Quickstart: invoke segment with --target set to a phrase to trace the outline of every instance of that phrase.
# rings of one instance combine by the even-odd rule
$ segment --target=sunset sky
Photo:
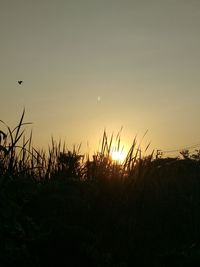
[[[26,110],[25,119],[34,123],[27,130],[33,128],[34,144],[40,147],[46,146],[50,142],[52,134],[57,141],[61,137],[69,146],[82,142],[83,147],[89,142],[90,152],[96,149],[105,127],[109,133],[116,133],[123,125],[122,139],[127,147],[131,142],[137,133],[140,139],[148,128],[148,132],[144,142],[151,142],[151,149],[173,150],[177,148],[200,143],[200,119],[200,0],[0,0],[0,118],[13,128],[17,124],[24,106]],[[23,81],[22,85],[17,84],[18,79]]]

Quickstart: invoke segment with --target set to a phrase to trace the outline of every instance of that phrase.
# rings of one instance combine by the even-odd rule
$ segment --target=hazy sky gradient
[[[97,144],[105,127],[110,132],[119,130],[122,125],[124,126],[122,138],[126,143],[130,143],[136,134],[141,137],[148,128],[149,131],[145,139],[152,142],[151,148],[159,148],[165,150],[176,148],[200,142],[199,104],[200,94],[200,0],[194,0],[105,0],[23,0],[0,0],[0,31],[1,35],[0,50],[0,119],[6,121],[9,125],[14,126],[21,115],[24,105],[26,109],[26,121],[33,121],[33,130],[35,143],[40,146],[46,146],[52,134],[56,139],[63,138],[69,145],[89,142],[92,148]],[[21,86],[16,83],[20,78],[24,81]]]

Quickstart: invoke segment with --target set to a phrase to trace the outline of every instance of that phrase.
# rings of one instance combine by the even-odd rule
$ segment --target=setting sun
[[[125,158],[126,157],[125,152],[121,151],[113,151],[111,154],[112,160],[120,162],[122,162]]]

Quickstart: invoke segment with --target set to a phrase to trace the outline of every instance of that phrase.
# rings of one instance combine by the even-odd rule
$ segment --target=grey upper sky
[[[194,0],[62,0],[0,0],[0,31],[1,35],[0,48],[0,118],[13,127],[18,121],[24,106],[26,110],[26,120],[33,122],[33,130],[35,143],[39,146],[45,146],[50,142],[51,134],[57,139],[65,140],[69,145],[89,142],[92,149],[97,145],[105,127],[110,132],[116,132],[124,125],[124,142],[129,144],[137,133],[141,137],[148,128],[149,130],[145,140],[152,142],[152,148],[168,150],[200,142],[200,126],[199,122],[200,108],[199,104],[200,94],[200,0]],[[22,85],[17,84],[18,79],[23,81]]]

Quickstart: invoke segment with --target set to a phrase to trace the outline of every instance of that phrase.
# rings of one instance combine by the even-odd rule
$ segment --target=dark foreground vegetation
[[[12,130],[2,122],[2,129],[0,133],[0,267],[15,266],[28,266],[32,267],[49,266],[98,266],[113,267],[142,266],[200,266],[200,160],[199,151],[192,155],[183,150],[181,158],[163,158],[157,155],[142,156],[135,140],[123,164],[118,164],[110,159],[110,151],[113,139],[109,140],[104,132],[101,151],[94,156],[92,160],[85,158],[75,150],[69,151],[54,141],[46,154],[33,148],[31,144],[31,136],[26,140],[24,133],[23,113],[18,126]],[[120,141],[119,135],[116,141],[119,149]]]

